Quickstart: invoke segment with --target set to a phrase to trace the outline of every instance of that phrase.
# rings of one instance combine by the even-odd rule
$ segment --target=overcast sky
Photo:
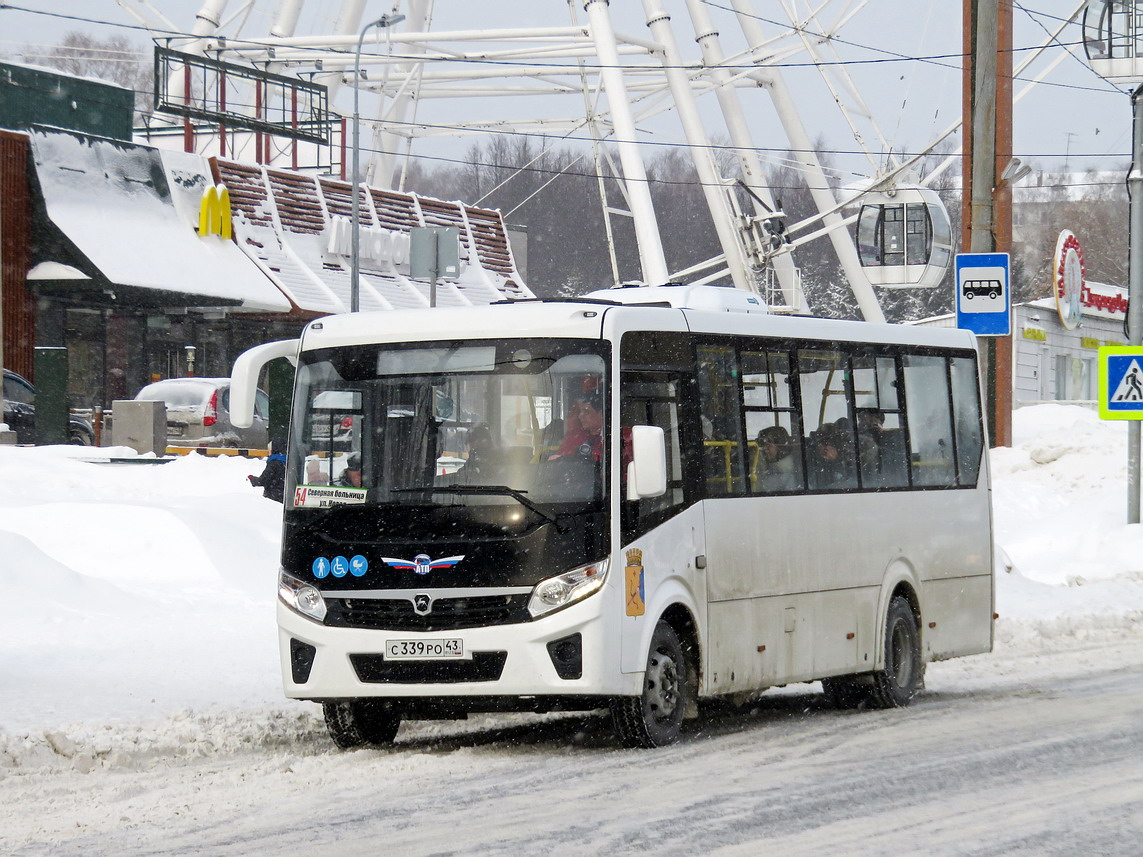
[[[897,149],[917,150],[960,116],[961,83],[958,56],[961,50],[960,2],[953,0],[871,0],[842,31],[838,51],[846,61],[893,60],[895,55],[937,59],[856,64],[848,67],[883,131]],[[1015,112],[1015,154],[1047,167],[1060,168],[1066,155],[1070,169],[1118,169],[1126,164],[1130,140],[1130,106],[1128,96],[1100,79],[1082,62],[1068,56],[1043,84],[1017,105]],[[13,0],[9,8],[0,8],[0,53],[12,57],[26,44],[51,45],[72,29],[103,37],[119,33],[149,52],[151,40],[132,17],[113,0]],[[434,29],[516,26],[562,25],[569,22],[569,9],[562,0],[437,0]],[[803,122],[832,149],[852,150],[855,144],[815,69],[791,68],[784,73],[799,102]],[[1014,0],[1017,61],[1076,7],[1078,0]],[[742,94],[752,117],[756,145],[780,148],[787,143],[762,92],[746,91]],[[341,4],[340,0],[308,0],[298,35],[331,30]],[[154,4],[177,26],[189,30],[203,0],[155,0]],[[616,28],[642,36],[646,34],[640,3],[630,0],[612,2]],[[676,34],[689,60],[698,55],[681,0],[662,0],[677,23]],[[480,104],[480,115],[524,116],[547,109],[531,99],[516,99],[516,103]],[[259,0],[241,35],[265,35],[273,19],[275,0]],[[730,48],[736,28],[723,0],[709,0],[711,14]],[[777,0],[753,0],[759,17],[786,20]],[[438,122],[473,105],[424,107]],[[655,127],[664,140],[683,138],[675,123],[662,119]],[[390,10],[392,0],[369,0],[365,13],[372,18]],[[1064,49],[1056,46],[1046,59],[1023,75],[1028,78]],[[1079,43],[1079,30],[1072,26],[1061,37],[1065,43]],[[721,133],[713,106],[707,107],[711,133]],[[230,0],[228,12],[242,8],[240,0]],[[71,16],[108,22],[97,24],[62,17]],[[427,153],[447,152],[438,142]],[[35,14],[12,6],[58,15]],[[580,21],[585,20],[582,6],[576,7]],[[141,0],[124,0],[131,5],[141,5]],[[452,144],[457,153],[466,147]]]

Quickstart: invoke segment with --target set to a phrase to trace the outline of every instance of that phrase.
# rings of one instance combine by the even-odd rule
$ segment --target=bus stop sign
[[[1008,253],[968,253],[957,255],[955,261],[956,283],[956,307],[957,327],[971,331],[980,336],[1008,336],[1011,332],[1010,258]]]
[[[1103,346],[1098,352],[1099,414],[1101,418],[1110,420],[1143,419],[1143,346]]]

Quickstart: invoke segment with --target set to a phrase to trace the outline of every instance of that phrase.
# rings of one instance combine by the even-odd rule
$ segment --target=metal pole
[[[351,184],[351,261],[350,312],[358,312],[360,308],[360,284],[359,280],[360,268],[359,197],[360,186],[359,151],[359,105],[360,59],[363,41],[366,31],[378,22],[371,22],[362,29],[356,47],[354,70],[355,75],[353,101]]]
[[[1127,179],[1130,203],[1128,335],[1129,345],[1143,346],[1143,85],[1132,93],[1133,128],[1132,163]],[[1140,420],[1130,420],[1128,427],[1128,524],[1140,524],[1140,449],[1141,431]]]
[[[872,322],[885,322],[885,317],[877,296],[862,266],[851,234],[844,224],[842,215],[837,210],[837,202],[821,163],[816,154],[813,141],[800,116],[798,102],[791,92],[779,68],[760,67],[751,77],[766,87],[791,145],[796,152],[797,167],[804,175],[817,210],[832,212],[822,218],[824,225],[830,228],[828,236],[852,290],[864,320]],[[763,61],[767,39],[749,0],[730,0],[739,25],[750,47],[750,59],[757,64]]]
[[[1012,4],[1004,0],[997,7],[997,36],[995,90],[995,143],[992,179],[992,232],[994,253],[1010,253],[1012,228],[1011,186],[999,177],[1012,158],[1012,85],[1013,79]],[[995,360],[994,369],[995,378],[994,423],[992,442],[997,446],[1010,447],[1012,443],[1013,384],[1013,336],[994,337]],[[1010,290],[1016,286],[1012,281]]]
[[[607,98],[625,185],[638,245],[643,281],[655,286],[667,282],[669,274],[641,151],[636,141],[638,136],[625,83],[615,35],[609,15],[609,0],[585,0],[590,32],[600,64],[600,77]]]
[[[757,293],[758,288],[752,277],[744,247],[736,231],[734,214],[730,206],[727,189],[718,173],[711,155],[710,145],[683,60],[674,38],[669,15],[664,11],[660,0],[642,0],[648,26],[654,38],[664,46],[660,56],[683,130],[691,150],[692,160],[735,288]]]
[[[436,305],[437,285],[437,281],[439,270],[439,243],[440,231],[434,228],[431,233],[432,252],[430,274],[430,307],[434,309]]]
[[[970,251],[975,252],[991,252],[993,248],[993,189],[996,148],[996,82],[998,0],[975,0],[972,26],[974,75],[972,117],[971,213]]]
[[[360,86],[360,62],[363,43],[366,32],[373,27],[385,28],[404,20],[404,15],[394,15],[386,14],[362,28],[356,47],[354,67],[355,77],[353,108],[352,151],[352,170],[350,178],[352,189],[351,216],[351,261],[350,312],[360,311],[360,228],[359,224],[360,168],[359,126],[360,122],[359,96]]]
[[[767,177],[751,135],[747,118],[729,69],[723,67],[726,58],[721,45],[719,32],[714,26],[706,6],[699,0],[687,0],[687,7],[691,18],[696,40],[700,47],[709,79],[716,85],[715,94],[742,172],[742,179],[752,193],[752,204],[756,217],[764,218],[778,208],[767,182]],[[809,312],[792,254],[782,253],[771,257],[770,262],[779,281],[787,307],[800,314]]]
[[[999,0],[965,0],[963,8],[964,26],[965,79],[964,83],[966,210],[962,220],[964,246],[973,253],[1006,252],[1010,250],[1011,210],[1005,188],[997,191],[999,167],[1006,163],[1011,152],[1011,18],[1009,3],[1002,11]],[[982,344],[982,368],[986,373],[990,441],[992,446],[1011,446],[1012,354],[1011,337],[987,337]]]

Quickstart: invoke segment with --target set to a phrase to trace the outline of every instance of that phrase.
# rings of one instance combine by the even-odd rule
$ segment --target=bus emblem
[[[394,569],[401,571],[413,571],[420,575],[424,575],[435,569],[453,567],[464,559],[464,555],[455,556],[434,560],[424,553],[417,555],[412,561],[382,556],[381,560]]]
[[[429,594],[423,593],[419,593],[414,596],[413,601],[414,612],[420,616],[428,615],[432,609],[432,598]]]
[[[643,564],[643,552],[638,549],[631,549],[626,551],[626,557],[627,563],[625,569],[626,595],[626,616],[641,616],[645,614],[645,574]]]

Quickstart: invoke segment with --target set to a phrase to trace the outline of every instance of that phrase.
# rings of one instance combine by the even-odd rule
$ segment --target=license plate
[[[454,659],[460,659],[464,658],[463,640],[458,638],[447,639],[395,640],[387,640],[385,647],[385,659],[390,660]]]

